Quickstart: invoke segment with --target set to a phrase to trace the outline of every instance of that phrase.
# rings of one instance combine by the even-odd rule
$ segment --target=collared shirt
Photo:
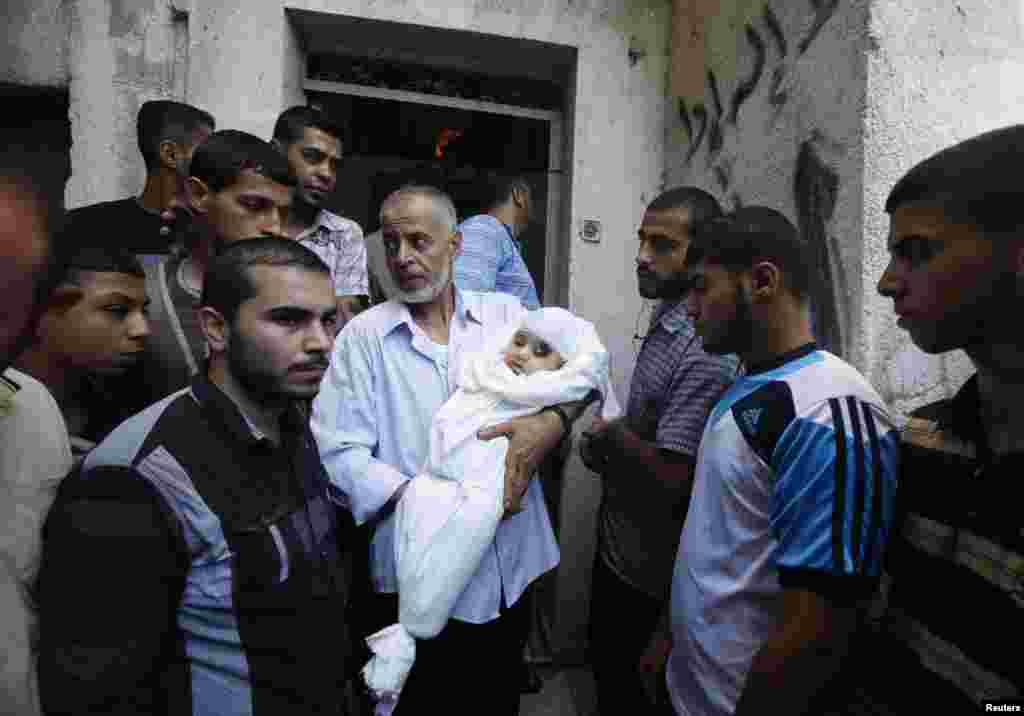
[[[330,268],[336,296],[369,295],[369,283],[367,267],[367,252],[362,230],[358,223],[325,210],[321,210],[318,215],[315,224],[297,237],[299,242],[316,253]]]
[[[234,402],[202,374],[187,387],[121,424],[85,459],[80,472],[67,479],[48,519],[40,580],[40,690],[46,710],[62,713],[260,714],[265,713],[341,713],[342,686],[355,670],[348,614],[355,523],[328,495],[331,490],[303,414],[296,406],[282,417],[279,445],[256,432]]]
[[[30,716],[39,713],[31,636],[34,632],[35,618],[28,590],[38,568],[43,521],[55,496],[60,482],[72,467],[72,456],[64,420],[54,399],[42,384],[25,374],[9,368],[0,378],[0,620],[4,632],[3,656],[0,660],[0,713]]]
[[[330,367],[314,405],[312,428],[332,483],[349,497],[357,523],[373,519],[398,488],[425,465],[430,427],[434,414],[458,387],[464,360],[490,336],[511,322],[520,320],[524,312],[517,299],[509,296],[456,290],[455,313],[450,324],[446,376],[427,336],[413,321],[406,304],[391,300],[359,315],[347,324],[336,341]],[[478,624],[497,618],[502,600],[511,607],[531,581],[555,566],[559,555],[539,482],[532,479],[524,500],[525,510],[501,522],[492,547],[453,610],[454,618]],[[394,552],[394,517],[390,514],[376,526],[371,547],[371,571],[376,590],[382,592],[397,592]]]
[[[734,378],[737,362],[734,356],[714,356],[705,352],[682,301],[661,303],[652,316],[649,330],[638,356],[631,383],[626,415],[630,428],[643,440],[655,443],[659,448],[694,459],[707,415],[712,405]],[[604,482],[604,495],[600,516],[601,556],[612,571],[628,584],[654,598],[667,599],[673,562],[685,511],[685,502],[673,510],[650,504],[641,514],[628,475],[609,475]]]
[[[462,251],[455,261],[454,273],[456,285],[465,290],[506,293],[518,297],[526,309],[533,310],[540,306],[534,282],[508,227],[491,215],[481,214],[465,220],[459,227],[462,237]]]
[[[699,449],[692,497],[679,545],[671,593],[672,652],[667,663],[666,681],[676,712],[690,716],[728,716],[734,712],[756,654],[778,627],[783,589],[812,591],[831,603],[853,605],[870,597],[880,578],[884,551],[894,522],[898,443],[896,428],[878,394],[852,366],[811,344],[766,365],[748,367],[747,374],[733,384],[710,413]]]
[[[866,681],[851,670],[850,677],[864,701],[843,694],[844,702],[870,703],[874,713],[894,716],[912,712],[983,713],[983,701],[1021,700],[1024,695],[1024,670],[1021,666],[1020,645],[1024,639],[1024,520],[1021,516],[1024,452],[993,456],[989,448],[983,426],[977,376],[973,376],[952,399],[939,401],[915,410],[902,431],[902,456],[900,475],[901,526],[888,555],[886,570],[891,581],[886,608],[877,620],[874,638],[866,639],[858,656],[869,669],[880,652],[886,654],[886,666]],[[842,713],[863,713],[852,707]]]

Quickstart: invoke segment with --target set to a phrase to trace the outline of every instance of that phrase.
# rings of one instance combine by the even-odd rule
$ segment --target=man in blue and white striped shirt
[[[456,286],[464,290],[505,293],[518,297],[525,308],[533,310],[540,306],[535,284],[521,254],[518,238],[530,223],[532,208],[532,189],[525,180],[518,178],[492,181],[493,195],[487,212],[466,219],[458,228],[462,238],[462,250],[454,265]]]

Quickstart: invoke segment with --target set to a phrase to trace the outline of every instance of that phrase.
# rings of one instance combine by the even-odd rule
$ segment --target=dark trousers
[[[602,716],[650,712],[651,707],[638,675],[638,665],[662,614],[667,605],[662,601],[655,599],[625,583],[605,564],[599,549],[593,570],[589,632],[589,658],[596,682],[599,712]]]
[[[478,716],[482,714],[497,716],[518,716],[523,669],[522,659],[530,625],[529,590],[510,608],[503,608],[498,618],[483,624],[474,624],[450,619],[439,635],[433,639],[416,641],[416,659],[402,692],[393,716],[414,716],[432,714]],[[378,619],[380,628],[397,621],[398,607],[397,595],[377,595]]]

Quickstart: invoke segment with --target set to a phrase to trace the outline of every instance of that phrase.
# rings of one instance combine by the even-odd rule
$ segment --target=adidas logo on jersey
[[[746,428],[748,432],[752,433],[756,432],[759,420],[763,412],[763,408],[751,408],[742,412],[741,416]]]

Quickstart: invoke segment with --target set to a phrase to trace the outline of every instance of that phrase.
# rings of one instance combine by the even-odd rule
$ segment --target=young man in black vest
[[[349,616],[355,560],[363,559],[362,549],[354,549],[354,524],[345,499],[328,481],[309,430],[305,402],[317,394],[333,341],[337,309],[327,268],[317,256],[294,241],[270,238],[241,242],[225,249],[208,267],[199,314],[211,355],[190,385],[129,419],[106,438],[65,482],[47,520],[38,590],[40,606],[39,687],[47,713],[164,714],[353,714],[347,689],[362,660],[354,658]]]

